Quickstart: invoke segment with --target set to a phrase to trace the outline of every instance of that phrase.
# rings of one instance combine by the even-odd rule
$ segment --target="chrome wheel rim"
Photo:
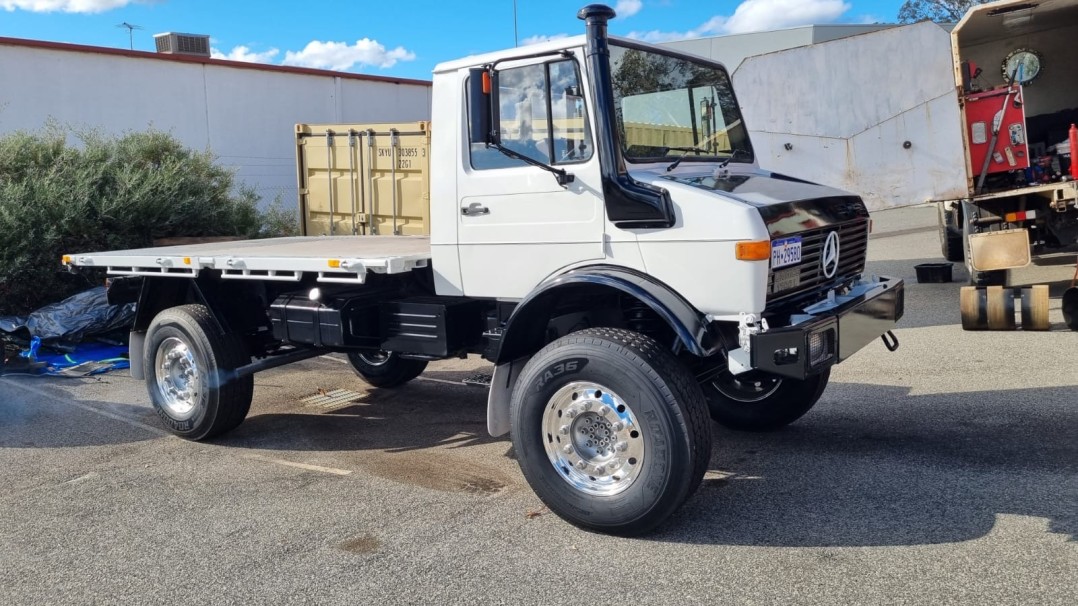
[[[357,354],[358,358],[366,364],[373,367],[382,366],[389,362],[391,354],[385,351],[379,351],[375,352],[361,352]]]
[[[765,376],[760,373],[752,372],[736,376],[728,373],[711,382],[712,387],[724,396],[732,400],[745,403],[753,403],[765,400],[778,391],[782,384],[782,379],[777,377]]]
[[[572,382],[559,389],[550,399],[544,410],[541,436],[548,458],[560,477],[576,489],[589,495],[610,496],[623,492],[637,480],[643,467],[645,452],[642,431],[633,412],[625,401],[616,394],[599,384],[588,382]]]
[[[168,414],[178,420],[186,419],[194,414],[201,391],[201,375],[194,354],[184,342],[174,337],[169,337],[159,345],[155,360],[155,374],[162,405]]]

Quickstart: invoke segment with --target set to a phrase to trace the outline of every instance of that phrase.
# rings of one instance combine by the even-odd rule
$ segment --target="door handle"
[[[478,203],[471,203],[469,206],[461,208],[462,215],[468,216],[485,215],[490,214],[490,209]]]

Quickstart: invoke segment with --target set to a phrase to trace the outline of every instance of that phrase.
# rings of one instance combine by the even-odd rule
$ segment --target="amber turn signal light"
[[[771,243],[768,239],[761,241],[745,241],[736,243],[735,250],[735,255],[738,260],[754,261],[769,260],[771,256]]]

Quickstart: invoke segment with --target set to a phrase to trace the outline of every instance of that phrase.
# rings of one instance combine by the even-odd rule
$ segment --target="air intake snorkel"
[[[616,117],[607,29],[607,22],[617,15],[612,8],[598,3],[583,7],[578,13],[578,18],[585,21],[587,38],[586,61],[592,98],[594,102],[598,130],[597,143],[601,168],[603,191],[608,218],[620,228],[666,228],[674,225],[675,217],[669,193],[664,189],[636,181],[628,174],[621,151],[621,139]]]

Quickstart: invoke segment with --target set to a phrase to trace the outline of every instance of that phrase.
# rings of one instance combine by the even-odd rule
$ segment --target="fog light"
[[[827,329],[827,330],[815,333],[809,334],[809,362],[810,366],[815,366],[830,359],[834,354],[834,329]]]

